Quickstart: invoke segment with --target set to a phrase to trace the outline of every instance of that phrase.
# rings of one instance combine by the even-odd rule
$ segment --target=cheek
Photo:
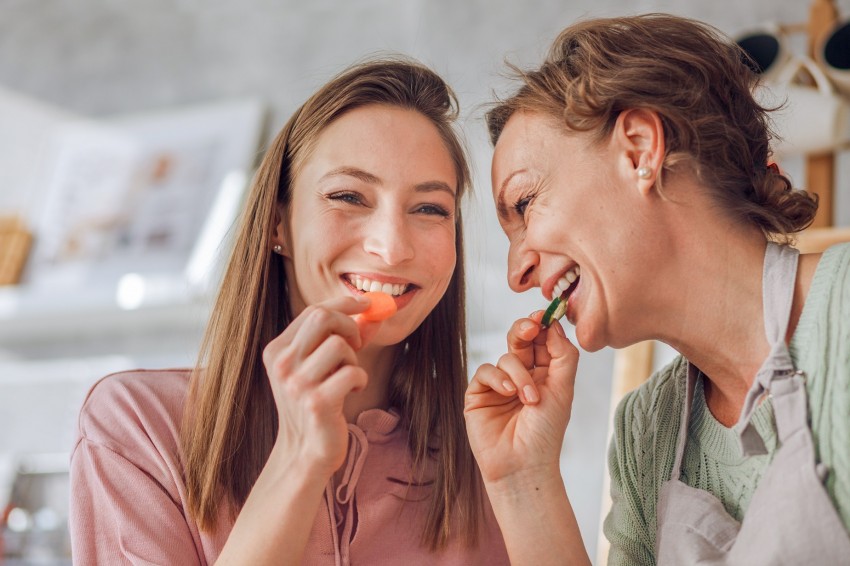
[[[434,230],[422,235],[419,245],[419,254],[424,260],[428,273],[432,275],[434,281],[442,283],[443,290],[448,284],[453,274],[457,260],[455,242],[455,231],[453,227],[445,230]]]
[[[573,223],[569,218],[569,214],[559,208],[554,207],[548,204],[541,203],[528,216],[525,229],[525,240],[537,244],[541,244],[548,241],[561,239],[561,233],[566,230],[567,225],[572,227]]]

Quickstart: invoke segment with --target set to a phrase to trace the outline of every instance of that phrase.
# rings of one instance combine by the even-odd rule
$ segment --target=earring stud
[[[277,244],[273,246],[273,251],[278,254],[282,254],[282,246],[278,244]]]
[[[642,166],[637,169],[637,174],[639,178],[644,179],[649,179],[652,175],[652,170],[650,167]]]

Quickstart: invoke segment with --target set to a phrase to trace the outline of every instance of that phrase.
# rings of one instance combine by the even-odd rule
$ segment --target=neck
[[[747,394],[759,369],[770,351],[764,325],[762,281],[763,275],[765,243],[760,234],[748,237],[730,230],[725,237],[718,235],[710,251],[691,258],[679,295],[670,294],[675,305],[663,310],[677,314],[677,320],[668,320],[667,332],[658,338],[671,345],[706,375],[705,389],[706,402],[714,417],[727,427],[737,422]],[[798,322],[820,255],[800,256],[795,284],[790,317],[785,342],[789,342]]]
[[[358,415],[366,410],[376,408],[389,409],[389,385],[391,377],[392,366],[394,361],[395,347],[391,346],[374,346],[370,345],[359,351],[357,355],[359,364],[366,372],[368,376],[367,386],[363,390],[351,393],[346,396],[343,409],[347,422],[354,423]]]
[[[715,417],[725,424],[736,421],[745,398],[759,368],[770,350],[763,324],[762,281],[764,253],[766,244],[760,233],[754,238],[740,238],[732,234],[711,243],[713,250],[693,258],[681,295],[673,299],[681,304],[669,311],[679,313],[678,321],[670,321],[671,332],[660,338],[680,352],[707,376],[706,395]]]
[[[702,191],[692,191],[687,203],[679,202],[664,219],[668,231],[657,260],[646,268],[654,271],[652,287],[644,290],[644,298],[635,302],[629,320],[640,321],[632,328],[641,334],[638,339],[656,339],[671,345],[704,373],[710,382],[706,384],[706,397],[713,415],[724,423],[736,421],[745,398],[757,372],[770,350],[763,323],[762,279],[766,241],[760,229],[741,226],[740,222],[729,219],[702,195]]]

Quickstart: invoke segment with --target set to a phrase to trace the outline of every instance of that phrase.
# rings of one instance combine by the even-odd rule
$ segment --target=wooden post
[[[806,189],[819,195],[819,206],[812,227],[828,227],[834,225],[833,197],[833,189],[835,182],[835,153],[829,153],[820,155],[806,157]],[[838,13],[833,0],[813,0],[811,5],[807,29],[809,54],[816,60],[817,52],[827,35],[834,27],[838,21]]]

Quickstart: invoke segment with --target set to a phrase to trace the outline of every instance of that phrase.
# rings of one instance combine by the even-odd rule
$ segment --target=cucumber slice
[[[550,304],[542,317],[541,324],[544,328],[548,328],[554,320],[558,320],[566,313],[567,301],[557,296]]]

